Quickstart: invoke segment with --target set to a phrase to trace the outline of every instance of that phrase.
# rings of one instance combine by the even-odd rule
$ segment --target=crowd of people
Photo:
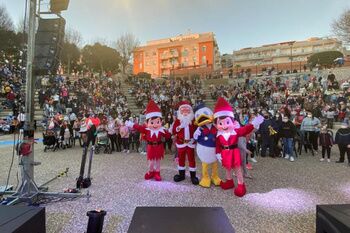
[[[15,65],[9,62],[10,58],[6,59],[6,55],[4,59],[0,66],[0,96],[1,100],[0,105],[0,112],[9,109],[11,110],[11,114],[5,118],[0,120],[0,131],[7,133],[12,133],[15,128],[20,124],[20,119],[17,118],[18,115],[23,112],[23,108],[25,99],[23,90],[21,92],[22,86],[25,82],[24,75],[24,69],[19,65]]]
[[[302,146],[307,151],[318,153],[318,147],[321,146],[323,155],[330,151],[321,144],[333,145],[335,139],[332,130],[335,121],[348,123],[350,115],[349,104],[350,93],[348,88],[334,90],[332,85],[336,80],[334,74],[330,73],[325,76],[309,75],[279,76],[275,78],[267,77],[255,79],[248,78],[243,82],[239,80],[229,85],[210,86],[210,94],[204,91],[202,80],[197,78],[186,80],[182,79],[157,81],[130,77],[124,80],[115,80],[110,76],[99,77],[92,75],[88,77],[75,79],[65,78],[61,76],[41,78],[36,84],[39,96],[39,104],[43,111],[44,119],[42,123],[45,128],[54,129],[63,140],[65,132],[70,132],[70,137],[78,137],[86,131],[86,125],[89,119],[98,118],[100,123],[98,131],[105,131],[110,141],[111,151],[138,152],[145,154],[145,145],[139,132],[125,127],[125,121],[130,120],[141,125],[145,122],[144,109],[148,101],[152,99],[160,106],[166,127],[170,127],[176,118],[175,106],[179,101],[189,100],[193,106],[203,103],[207,93],[215,101],[219,96],[224,98],[235,108],[235,116],[242,125],[248,122],[251,116],[261,113],[266,119],[257,133],[247,140],[248,148],[255,149],[254,145],[258,142],[261,156],[268,154],[273,157],[283,155],[291,161],[296,160],[296,153],[300,153]],[[18,83],[22,82],[20,76],[14,75],[8,67],[2,67],[2,79],[5,73],[7,79],[2,81],[5,85],[2,90],[11,90],[6,94],[14,92],[20,104],[23,97],[22,93],[18,91]],[[24,113],[20,111],[14,112],[3,121],[12,122],[6,126],[12,131],[18,126],[22,128],[25,118]],[[132,86],[128,91],[134,98],[135,103],[140,110],[139,114],[132,114],[128,106],[132,100],[128,100],[122,90],[123,81]],[[173,144],[172,140],[166,140],[164,143],[170,152]],[[332,136],[332,140],[328,139],[328,134]],[[259,151],[251,152],[252,156]],[[249,159],[254,162],[255,157]]]

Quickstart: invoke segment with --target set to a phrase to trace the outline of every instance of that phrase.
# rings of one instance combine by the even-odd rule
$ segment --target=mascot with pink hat
[[[241,166],[241,162],[240,151],[237,145],[239,137],[245,136],[255,129],[258,129],[264,118],[260,115],[254,118],[251,123],[239,128],[239,123],[234,120],[234,116],[232,108],[228,102],[224,98],[220,97],[217,102],[214,111],[214,121],[216,126],[218,130],[216,142],[216,155],[219,162],[221,162],[226,171],[226,181],[221,181],[220,185],[223,190],[231,189],[235,187],[232,175],[232,169],[233,169],[237,178],[237,186],[234,190],[234,194],[239,197],[243,197],[246,193],[246,188],[243,177]]]

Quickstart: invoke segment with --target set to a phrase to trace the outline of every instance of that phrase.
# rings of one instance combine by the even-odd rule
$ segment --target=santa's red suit
[[[176,138],[176,146],[178,150],[179,170],[185,170],[185,167],[186,153],[188,157],[189,167],[190,172],[191,171],[195,171],[196,170],[196,166],[194,154],[195,142],[193,138],[193,134],[196,130],[196,126],[194,126],[193,122],[186,127],[184,128],[180,128],[181,122],[177,119],[174,123],[172,130],[172,134],[177,137]]]
[[[132,127],[144,135],[144,139],[147,143],[147,159],[150,160],[159,160],[164,158],[164,146],[162,141],[162,137],[167,139],[171,138],[171,134],[166,130],[162,127],[158,130],[156,130],[150,129],[145,126],[144,126],[136,124]]]
[[[185,166],[186,156],[187,156],[192,184],[197,185],[199,184],[199,180],[196,176],[196,166],[194,152],[195,145],[195,141],[193,135],[197,127],[194,124],[194,115],[192,107],[188,101],[181,101],[178,105],[178,119],[174,123],[171,130],[172,135],[174,135],[176,139],[176,145],[178,153],[178,166],[179,174],[174,176],[174,181],[179,182],[185,180]]]

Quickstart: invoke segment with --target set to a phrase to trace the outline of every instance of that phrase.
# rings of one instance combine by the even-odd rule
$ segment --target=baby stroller
[[[95,150],[95,154],[99,154],[102,148],[103,150],[104,148],[104,153],[106,153],[111,154],[112,152],[109,142],[109,139],[106,131],[99,131],[97,134],[97,140]]]
[[[56,151],[58,147],[58,139],[56,137],[56,133],[52,130],[47,130],[43,132],[43,143],[45,146],[44,148],[44,152],[48,152],[46,151],[49,150]]]

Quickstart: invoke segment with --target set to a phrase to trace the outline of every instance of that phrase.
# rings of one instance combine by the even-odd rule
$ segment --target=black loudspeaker
[[[46,233],[45,216],[45,208],[40,207],[22,206],[0,206],[0,232],[3,233]]]
[[[137,207],[135,211],[127,233],[194,233],[236,233],[228,218],[223,208],[219,207]]]
[[[44,75],[50,73],[54,73],[57,71],[59,64],[59,59],[61,55],[62,48],[64,40],[65,20],[62,18],[57,18],[53,19],[40,19],[36,36],[35,51],[34,66],[34,70],[37,75]]]
[[[51,0],[50,3],[50,11],[54,13],[58,13],[60,12],[68,9],[69,1],[70,0]]]
[[[317,205],[316,210],[316,233],[349,233],[350,231],[350,204],[345,204],[343,205]]]

